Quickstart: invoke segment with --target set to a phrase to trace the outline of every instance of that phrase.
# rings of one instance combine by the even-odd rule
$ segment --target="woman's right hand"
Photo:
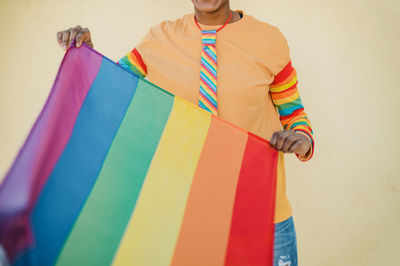
[[[60,46],[65,50],[67,50],[72,42],[75,41],[75,45],[76,47],[80,47],[82,43],[83,42],[87,44],[89,46],[93,48],[93,44],[91,38],[90,32],[88,28],[83,28],[79,25],[74,28],[71,28],[57,33],[57,40]]]

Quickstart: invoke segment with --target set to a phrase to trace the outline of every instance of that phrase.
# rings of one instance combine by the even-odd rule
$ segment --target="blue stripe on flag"
[[[38,265],[54,265],[60,251],[74,224],[76,219],[88,196],[96,180],[106,155],[135,91],[138,78],[120,69],[107,59],[103,59],[101,66],[77,118],[76,123],[68,143],[42,191],[32,215],[32,220],[35,238],[35,247],[32,253],[37,253]]]

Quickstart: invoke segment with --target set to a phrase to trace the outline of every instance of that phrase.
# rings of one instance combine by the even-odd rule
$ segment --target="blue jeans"
[[[275,224],[274,250],[274,254],[273,259],[274,261],[273,266],[298,266],[297,249],[297,242],[295,229],[293,219],[291,216],[290,218],[282,222]]]

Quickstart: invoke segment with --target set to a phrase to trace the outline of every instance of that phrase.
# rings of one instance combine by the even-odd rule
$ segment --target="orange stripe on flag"
[[[233,207],[237,182],[240,172],[241,163],[248,136],[246,132],[240,131],[226,123],[213,116],[209,130],[192,184],[180,232],[171,265],[177,266],[196,265],[223,265],[227,246]],[[207,197],[205,197],[205,190]]]

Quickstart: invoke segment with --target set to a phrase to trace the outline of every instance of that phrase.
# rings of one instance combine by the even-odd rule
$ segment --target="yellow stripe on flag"
[[[200,108],[194,108],[187,101],[175,96],[174,105],[146,177],[136,206],[113,262],[114,265],[131,265],[150,266],[154,265],[161,266],[170,264],[182,221],[186,204],[192,181],[211,121],[211,115]]]

